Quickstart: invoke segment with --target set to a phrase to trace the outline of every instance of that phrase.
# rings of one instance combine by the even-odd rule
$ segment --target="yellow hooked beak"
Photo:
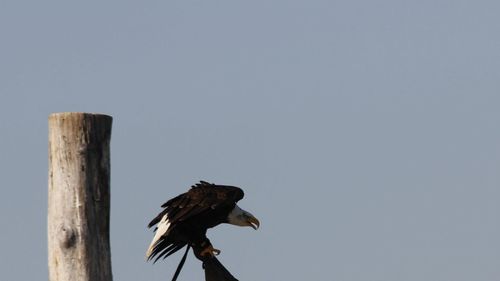
[[[253,216],[248,216],[247,221],[249,226],[253,227],[252,228],[256,230],[260,227],[260,223],[258,219]]]

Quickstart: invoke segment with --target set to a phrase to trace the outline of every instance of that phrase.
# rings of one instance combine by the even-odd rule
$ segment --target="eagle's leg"
[[[213,247],[210,243],[208,246],[203,249],[200,253],[201,256],[209,256],[213,257],[219,255],[221,251],[218,249],[213,248]]]

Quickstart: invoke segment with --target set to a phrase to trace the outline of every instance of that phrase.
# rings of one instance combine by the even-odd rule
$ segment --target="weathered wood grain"
[[[112,117],[106,115],[83,113],[57,113],[49,115],[49,166],[48,199],[48,253],[49,281],[112,281],[109,233],[110,207],[110,144]]]

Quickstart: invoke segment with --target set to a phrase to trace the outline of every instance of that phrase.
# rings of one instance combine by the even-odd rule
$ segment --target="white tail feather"
[[[151,243],[148,249],[146,254],[146,258],[150,257],[156,244],[160,239],[163,236],[168,234],[169,230],[170,223],[168,219],[167,215],[164,215],[159,223],[158,223],[156,231]]]

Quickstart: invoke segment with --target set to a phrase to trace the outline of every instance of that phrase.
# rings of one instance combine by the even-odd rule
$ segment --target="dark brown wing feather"
[[[188,220],[192,223],[196,221],[197,228],[192,231],[197,231],[198,238],[203,237],[206,239],[205,234],[206,229],[200,229],[199,226],[210,227],[222,222],[226,218],[229,211],[233,208],[237,201],[241,200],[244,195],[243,191],[239,187],[212,184],[202,181],[191,187],[190,190],[171,199],[161,206],[165,209],[157,215],[147,226],[150,227],[156,225],[166,214],[170,223],[169,229],[169,233],[175,233],[179,235],[175,230],[176,227],[182,225],[184,221]],[[151,253],[147,259],[152,259],[156,256],[155,261],[161,258],[165,258],[179,250],[186,245],[186,239],[181,239],[177,236],[170,234],[161,237],[155,244]]]
[[[243,198],[244,194],[243,190],[234,186],[217,185],[202,181],[201,182],[191,187],[189,191],[169,200],[161,206],[165,209],[147,225],[151,227],[158,223],[165,214],[168,214],[169,220],[172,226],[178,222],[186,220],[209,209],[215,209],[221,205],[234,204]]]

